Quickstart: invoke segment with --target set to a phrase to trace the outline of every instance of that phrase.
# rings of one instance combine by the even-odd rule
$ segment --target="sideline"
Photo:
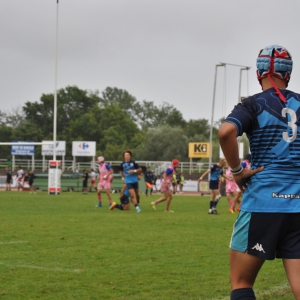
[[[7,266],[11,268],[11,267],[20,268],[25,268],[36,269],[48,271],[55,271],[64,272],[77,273],[81,273],[85,271],[78,269],[67,269],[55,267],[56,268],[50,268],[41,266],[27,265],[20,265],[12,263],[10,263],[0,262],[0,265]]]

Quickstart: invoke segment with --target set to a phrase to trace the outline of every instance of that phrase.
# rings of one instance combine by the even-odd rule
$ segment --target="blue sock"
[[[214,206],[214,201],[211,200],[210,203],[210,208],[211,210]]]
[[[255,300],[256,298],[254,292],[252,288],[239,288],[241,289],[232,290],[230,299],[233,300]]]

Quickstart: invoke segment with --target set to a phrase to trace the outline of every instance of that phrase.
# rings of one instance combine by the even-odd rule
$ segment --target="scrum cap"
[[[261,79],[269,77],[271,83],[275,89],[277,94],[278,94],[280,99],[284,102],[286,102],[285,98],[280,92],[271,77],[272,76],[284,81],[287,87],[289,82],[292,71],[293,65],[292,57],[286,48],[278,45],[272,45],[266,47],[260,51],[258,56],[256,65],[257,67],[257,78],[261,84]]]
[[[179,165],[179,160],[177,159],[173,159],[172,161],[172,165],[175,167]]]
[[[99,156],[97,160],[98,160],[99,163],[104,162],[104,157],[103,156]]]

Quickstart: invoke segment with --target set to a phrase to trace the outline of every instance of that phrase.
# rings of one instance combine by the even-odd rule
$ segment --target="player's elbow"
[[[227,140],[233,136],[236,137],[236,129],[235,125],[226,122],[221,125],[218,133],[218,137],[220,144],[222,144],[226,142]]]

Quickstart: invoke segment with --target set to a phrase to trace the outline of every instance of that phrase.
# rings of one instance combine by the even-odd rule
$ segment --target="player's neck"
[[[263,91],[269,89],[274,87],[269,79],[269,78],[265,78],[261,80],[261,84],[262,88]],[[272,76],[272,79],[276,86],[281,89],[286,89],[286,83],[282,80],[276,77]]]

